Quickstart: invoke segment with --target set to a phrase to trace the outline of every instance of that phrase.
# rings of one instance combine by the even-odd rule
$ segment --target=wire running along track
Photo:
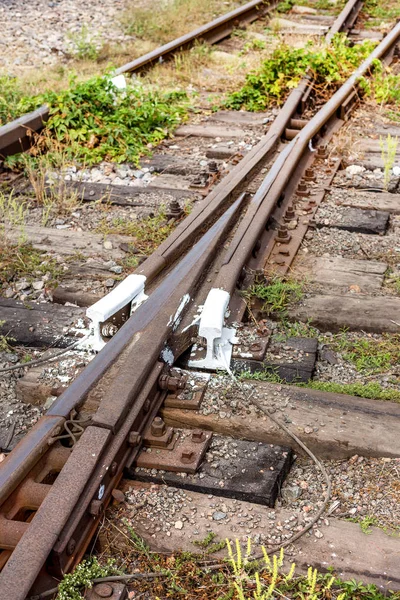
[[[288,209],[291,196],[306,166],[323,154],[324,144],[343,121],[343,107],[355,91],[358,79],[367,73],[375,59],[390,55],[400,36],[398,23],[375,50],[311,120],[303,126],[274,163],[260,187],[246,208],[246,195],[242,193],[246,179],[274,150],[285,129],[298,117],[312,83],[306,78],[292,93],[265,137],[209,195],[136,272],[147,277],[146,285],[154,285],[149,298],[133,315],[15,448],[0,466],[0,562],[3,569],[0,576],[0,600],[23,600],[30,594],[53,588],[55,582],[81,559],[125,467],[133,464],[141,446],[141,436],[163,402],[168,388],[160,384],[168,376],[170,365],[159,359],[167,343],[175,358],[190,346],[193,335],[197,335],[197,324],[184,327],[197,304],[200,290],[218,288],[228,293],[233,301],[244,265],[263,265],[275,233],[266,228],[272,213],[281,215]],[[98,399],[98,407],[90,422],[72,448],[62,444],[61,437],[79,422],[78,416],[89,395]],[[339,31],[352,26],[361,2],[350,0],[334,25]],[[18,519],[28,510],[33,512],[30,522]],[[315,157],[309,146],[310,142],[322,149]],[[216,255],[220,257],[218,274],[213,276]],[[232,235],[226,253],[221,249],[228,235]],[[235,232],[230,233],[241,215],[241,220]],[[237,310],[234,316],[240,313],[240,303],[233,303]],[[210,284],[204,282],[207,275],[212,278]]]

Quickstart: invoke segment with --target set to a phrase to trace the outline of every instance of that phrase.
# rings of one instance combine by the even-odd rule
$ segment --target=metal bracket
[[[198,469],[210,444],[212,437],[212,433],[201,430],[178,430],[176,433],[176,442],[172,448],[145,448],[139,454],[134,465],[138,468],[162,470],[176,472],[195,473]]]

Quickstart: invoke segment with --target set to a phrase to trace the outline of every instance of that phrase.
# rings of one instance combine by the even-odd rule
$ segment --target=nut
[[[128,441],[129,446],[134,447],[139,445],[141,441],[142,437],[141,436],[138,432],[134,431],[129,432]]]
[[[155,437],[161,437],[165,434],[166,428],[165,423],[161,417],[155,417],[151,425],[151,435]]]
[[[113,595],[114,591],[113,587],[110,585],[105,583],[101,583],[94,586],[94,592],[101,598],[109,598]]]

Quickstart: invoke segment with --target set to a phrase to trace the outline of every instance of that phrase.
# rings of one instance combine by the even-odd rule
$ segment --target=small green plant
[[[16,341],[15,338],[5,335],[1,334],[0,337],[0,352],[6,352],[10,351],[11,347],[10,348],[10,343]],[[7,321],[1,320],[0,321],[0,328],[4,326],[6,322]]]
[[[371,526],[377,525],[378,523],[376,517],[367,515],[360,521],[359,521],[362,532],[367,535],[371,534],[372,532]]]
[[[219,551],[226,547],[226,541],[224,540],[217,542],[213,542],[217,535],[213,532],[209,532],[203,540],[199,540],[192,542],[196,545],[202,548],[205,552],[205,554],[209,555]]]
[[[392,137],[390,133],[389,133],[385,141],[381,136],[380,139],[381,154],[384,165],[384,187],[386,191],[388,190],[391,176],[392,169],[395,162],[398,143],[398,137]]]
[[[166,215],[166,210],[164,206],[161,206],[159,212],[153,216],[146,217],[140,220],[128,220],[121,218],[114,218],[110,223],[105,217],[97,227],[96,231],[105,235],[112,234],[118,234],[132,236],[132,243],[139,254],[150,255],[168,236],[173,230],[176,225],[177,221],[168,221]]]
[[[385,371],[396,365],[400,360],[400,334],[382,334],[380,339],[369,337],[349,338],[344,331],[336,335],[331,342],[331,345],[334,350],[342,353],[344,359],[352,363],[358,371],[367,374]]]
[[[29,243],[24,243],[19,245],[9,244],[0,244],[0,284],[7,284],[19,277],[26,277],[28,282],[33,280],[36,276],[48,275],[48,284],[51,285],[57,282],[61,278],[63,271],[59,263],[54,258],[47,256],[44,252],[34,249]]]
[[[364,384],[359,382],[347,384],[332,382],[327,382],[315,380],[310,380],[309,382],[295,384],[300,387],[304,387],[327,392],[331,392],[350,395],[372,399],[400,402],[400,392],[398,389],[384,388],[377,382],[372,382]]]
[[[78,565],[72,573],[65,575],[58,587],[58,591],[57,600],[83,600],[83,595],[87,589],[91,588],[95,579],[105,577],[120,573],[114,566],[114,561],[110,560],[105,566],[101,566],[97,559],[94,557],[89,560],[85,560]]]
[[[16,198],[12,192],[6,194],[0,191],[0,225],[1,241],[2,245],[6,245],[9,241],[10,234],[16,229],[19,231],[18,242],[19,244],[23,244],[26,238],[24,229],[28,210],[28,206],[27,203]]]
[[[245,54],[251,51],[261,51],[265,49],[266,47],[266,42],[263,40],[255,38],[244,45],[242,50],[239,55],[241,55]]]
[[[275,49],[271,57],[264,61],[259,70],[250,72],[247,76],[245,85],[239,90],[229,95],[225,103],[226,107],[237,110],[243,108],[252,111],[264,110],[272,104],[281,104],[285,99],[289,91],[296,87],[302,77],[308,72],[314,75],[320,96],[325,97],[338,87],[371,52],[375,44],[369,40],[351,47],[347,39],[341,34],[337,34],[330,45],[315,46],[314,42],[308,43],[305,47],[297,48],[282,44]]]
[[[66,34],[70,44],[72,55],[79,60],[97,60],[99,56],[101,46],[98,35],[91,35],[86,25],[83,25],[79,32],[70,33]]]
[[[78,82],[72,77],[69,89],[59,93],[49,92],[36,98],[36,104],[47,103],[50,107],[50,117],[35,149],[36,155],[38,145],[43,151],[52,150],[55,141],[67,160],[73,158],[92,165],[104,159],[119,162],[131,161],[137,163],[141,155],[148,153],[153,146],[169,135],[170,131],[178,125],[186,115],[187,95],[183,92],[160,93],[156,91],[145,91],[143,87],[130,85],[124,90],[118,90],[113,83],[110,76],[93,78],[84,82]]]
[[[260,381],[279,384],[284,383],[284,381],[279,375],[276,368],[271,367],[261,371],[256,371],[252,372],[248,370],[242,371],[239,374],[239,378],[241,381],[246,380],[251,380]]]
[[[283,0],[281,3],[280,1],[276,8],[277,12],[281,13],[285,13],[289,12],[292,8],[294,4],[294,0]]]
[[[302,298],[304,285],[301,282],[293,280],[284,280],[275,275],[268,283],[255,283],[243,294],[249,305],[255,299],[264,301],[261,310],[268,315],[274,314],[285,315],[289,306]]]

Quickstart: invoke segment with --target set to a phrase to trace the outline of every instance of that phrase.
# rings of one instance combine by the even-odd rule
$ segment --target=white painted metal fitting
[[[209,292],[202,311],[199,328],[199,335],[207,339],[207,351],[205,359],[189,361],[189,366],[192,367],[214,370],[218,369],[229,370],[229,368],[232,352],[232,345],[235,339],[235,329],[224,327],[225,314],[229,305],[230,297],[229,293],[221,289],[214,288]]]
[[[136,310],[140,304],[146,300],[148,296],[144,292],[146,277],[143,275],[132,274],[127,277],[112,291],[93,305],[87,308],[86,315],[91,321],[91,325],[94,335],[90,340],[90,346],[96,351],[100,351],[106,344],[101,333],[101,324],[108,320],[120,310],[131,302],[131,309],[130,314]]]

